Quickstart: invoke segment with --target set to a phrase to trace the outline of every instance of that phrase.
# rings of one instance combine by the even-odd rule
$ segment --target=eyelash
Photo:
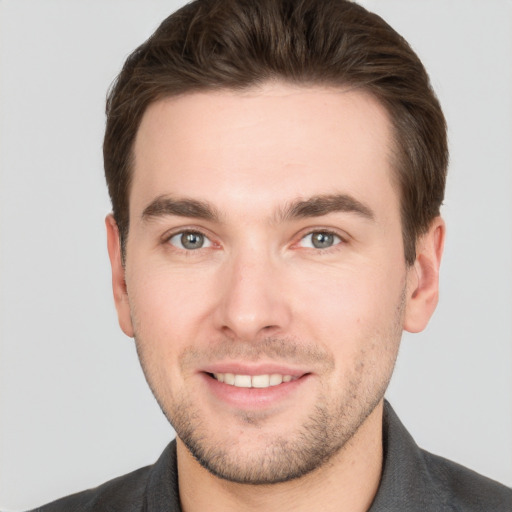
[[[220,247],[220,244],[216,244],[205,232],[197,229],[183,229],[166,234],[162,239],[162,243],[170,245],[176,250],[188,256],[190,256],[195,253],[199,253],[202,249],[208,249],[215,246]],[[339,248],[338,246],[348,243],[346,237],[335,231],[323,228],[313,228],[300,235],[298,241],[293,243],[292,247],[298,246],[306,237],[319,233],[337,238],[339,241],[328,247],[324,248],[303,247],[303,249],[313,249],[315,253],[319,253],[320,254],[330,252]],[[175,237],[184,234],[199,235],[205,238],[211,245],[207,247],[201,247],[197,249],[186,249],[177,247],[169,242]]]
[[[200,230],[191,228],[192,229],[182,229],[166,234],[161,241],[165,244],[170,245],[176,250],[187,255],[191,255],[191,253],[196,253],[204,249],[209,248],[214,245],[219,245],[214,243],[208,235]],[[211,244],[207,247],[201,247],[197,249],[187,249],[174,246],[170,242],[173,238],[184,234],[197,235],[201,236]]]
[[[311,249],[315,251],[315,253],[319,253],[321,254],[333,251],[339,249],[338,245],[339,246],[347,243],[347,239],[339,233],[335,231],[327,229],[318,228],[314,229],[309,230],[299,238],[299,241],[295,245],[299,244],[308,237],[316,234],[320,234],[334,237],[339,240],[331,245],[331,246],[324,248],[308,247],[304,247],[304,249]]]

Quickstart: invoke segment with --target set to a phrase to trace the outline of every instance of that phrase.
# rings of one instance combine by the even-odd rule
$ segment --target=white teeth
[[[212,375],[220,382],[237,387],[250,388],[265,388],[275,386],[295,380],[291,375],[272,374],[256,375],[252,376],[239,374],[225,373],[216,373]]]
[[[247,375],[235,375],[234,386],[237,387],[241,387],[250,388],[252,383],[251,382],[251,376]]]
[[[269,387],[270,383],[270,376],[268,375],[258,375],[252,377],[252,387],[259,388],[264,388]]]
[[[271,376],[270,374],[269,385],[273,386],[281,384],[283,382],[284,378],[282,375],[278,374],[272,374]]]

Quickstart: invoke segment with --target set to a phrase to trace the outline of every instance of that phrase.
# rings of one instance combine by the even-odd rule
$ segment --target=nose
[[[222,278],[215,317],[216,327],[229,337],[233,339],[249,342],[262,338],[274,335],[283,334],[288,327],[291,317],[290,304],[286,297],[287,293],[283,281],[283,274],[281,265],[268,254],[261,252],[255,253],[251,250],[251,254],[239,254],[226,263]]]

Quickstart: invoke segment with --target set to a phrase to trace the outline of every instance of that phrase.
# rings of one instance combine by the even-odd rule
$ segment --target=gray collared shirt
[[[402,511],[435,512],[512,512],[512,489],[493,481],[457,464],[420,449],[402,424],[388,402],[385,402],[383,424],[384,464],[379,488],[369,512],[398,512]],[[67,497],[35,510],[42,512],[181,512],[177,475],[176,444],[174,440],[169,444],[155,464],[110,481],[96,488]]]

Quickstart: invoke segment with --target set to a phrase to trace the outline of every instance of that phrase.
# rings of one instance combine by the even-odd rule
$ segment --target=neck
[[[378,489],[383,462],[382,427],[383,401],[382,400],[346,445],[325,464],[307,475],[291,481],[272,485],[251,485],[234,483],[219,478],[211,474],[198,463],[178,437],[177,442],[178,468],[180,497],[183,512],[196,512],[207,510],[214,512],[246,512],[266,510],[292,511],[296,512],[318,510],[325,512],[367,512]]]

